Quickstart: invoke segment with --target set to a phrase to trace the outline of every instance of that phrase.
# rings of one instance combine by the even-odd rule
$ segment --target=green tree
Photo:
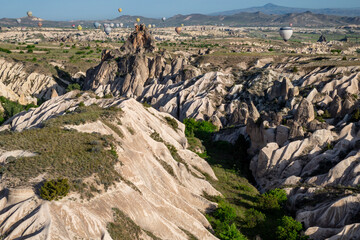
[[[262,212],[258,211],[253,208],[249,209],[248,208],[245,212],[245,219],[244,217],[245,226],[249,228],[253,228],[257,226],[259,224],[265,221],[266,216]]]
[[[277,228],[276,233],[277,239],[282,240],[305,240],[309,238],[301,233],[302,229],[303,228],[301,223],[288,216],[283,216],[281,220],[280,224]]]
[[[218,207],[214,213],[213,214],[214,217],[219,220],[223,223],[229,224],[233,223],[237,215],[235,209],[229,204],[223,201],[221,201],[218,206]]]
[[[263,194],[259,197],[258,198],[258,205],[261,209],[266,210],[277,210],[281,209],[282,206],[284,206],[287,200],[287,196],[285,190],[281,189],[273,189],[275,190],[271,190],[268,192]]]
[[[226,230],[222,232],[220,232],[219,237],[223,240],[246,240],[247,238],[237,229],[235,224],[233,222],[233,224],[229,226],[229,225],[226,226]]]

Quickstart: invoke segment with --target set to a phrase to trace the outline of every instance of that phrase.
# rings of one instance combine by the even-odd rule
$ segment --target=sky
[[[0,0],[0,17],[17,18],[25,16],[27,11],[32,11],[34,16],[49,20],[99,20],[112,19],[120,16],[116,9],[121,8],[123,9],[122,15],[128,15],[150,17],[160,18],[164,16],[169,17],[178,14],[183,14],[200,13],[205,14],[222,11],[246,8],[258,6],[262,6],[268,3],[289,7],[312,8],[347,8],[360,7],[360,0],[265,0],[182,0],[178,1],[172,0],[102,0],[60,0]]]

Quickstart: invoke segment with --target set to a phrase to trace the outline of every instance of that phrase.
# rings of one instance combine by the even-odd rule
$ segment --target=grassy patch
[[[283,190],[276,190],[260,195],[257,189],[247,180],[253,178],[249,170],[249,161],[246,151],[249,146],[245,138],[240,136],[234,145],[226,142],[211,142],[211,133],[215,130],[215,126],[211,126],[210,123],[198,122],[190,119],[185,121],[187,138],[192,140],[188,143],[196,143],[189,148],[197,148],[200,141],[195,141],[190,138],[200,138],[206,150],[203,154],[197,154],[207,160],[219,180],[207,179],[216,189],[222,193],[223,198],[204,194],[204,196],[211,201],[221,203],[216,211],[207,215],[209,221],[212,225],[216,236],[222,239],[253,239],[258,235],[264,240],[277,239],[276,230],[281,223],[280,219],[287,213],[283,207],[286,195]],[[222,214],[225,212],[230,214],[231,218],[225,221]],[[238,229],[244,235],[242,236],[238,233]]]
[[[113,208],[113,215],[114,221],[110,223],[107,224],[107,229],[112,239],[117,240],[136,240],[140,239],[141,229],[134,221],[123,212],[117,208]]]
[[[67,178],[72,190],[80,192],[81,194],[91,192],[84,179],[92,177],[97,185],[101,185],[106,189],[112,185],[115,181],[120,181],[121,177],[118,172],[114,169],[114,165],[119,162],[116,155],[111,152],[111,147],[114,141],[113,137],[96,134],[83,133],[73,130],[62,129],[62,126],[69,124],[80,124],[95,121],[100,118],[105,118],[119,114],[120,109],[103,109],[94,105],[89,107],[79,107],[75,112],[46,121],[43,127],[35,129],[25,130],[21,132],[0,132],[0,148],[11,151],[21,149],[36,153],[36,156],[23,158],[13,159],[2,166],[3,168],[4,176],[14,178],[24,182],[43,174],[52,178]]]

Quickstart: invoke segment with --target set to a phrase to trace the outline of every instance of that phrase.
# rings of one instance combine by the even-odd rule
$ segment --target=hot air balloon
[[[154,28],[156,28],[156,25],[154,24],[151,26]]]
[[[115,24],[114,23],[110,23],[110,27],[113,28],[114,28]]]
[[[165,16],[164,18],[163,16],[162,21],[165,22],[166,20]]]
[[[136,21],[139,22],[140,22],[140,18],[137,18]]]
[[[101,24],[97,22],[94,22],[94,26],[96,29],[100,28]]]
[[[104,32],[108,35],[110,34],[112,30],[111,27],[108,26],[104,28]]]
[[[123,27],[123,23],[120,23],[120,27],[122,28]]]
[[[105,23],[103,25],[104,28],[109,27],[109,24]]]
[[[175,29],[176,33],[180,35],[180,34],[182,30],[182,28],[180,27],[176,27]]]
[[[75,28],[77,26],[74,24],[72,24],[72,28]]]
[[[19,18],[15,20],[18,22],[16,23],[20,24],[22,20]]]
[[[40,27],[41,28],[43,24],[41,23],[43,22],[38,22],[38,27]]]
[[[118,10],[120,14],[122,12],[122,8],[120,8]]]
[[[120,27],[120,24],[118,23],[115,24],[117,29],[118,28]]]
[[[184,24],[181,24],[181,27],[184,27]]]
[[[292,27],[293,25],[293,23],[290,23],[289,26]]]
[[[32,17],[32,14],[34,14],[30,11],[28,11],[27,14],[28,17]]]
[[[282,27],[279,32],[281,37],[282,37],[285,42],[287,42],[291,37],[293,33],[293,31],[291,27]]]
[[[148,28],[151,28],[153,26],[150,24],[149,23]]]
[[[82,29],[83,29],[81,25],[78,25],[77,28],[80,32]]]

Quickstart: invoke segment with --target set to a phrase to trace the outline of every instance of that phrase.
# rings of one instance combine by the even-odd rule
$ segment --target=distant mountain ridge
[[[161,19],[125,15],[111,20],[99,20],[98,23],[123,23],[125,27],[133,27],[137,18],[141,18],[141,23],[150,24],[154,24],[158,27],[174,27],[183,24],[186,26],[201,25],[210,25],[240,27],[271,27],[288,26],[289,23],[293,23],[294,27],[336,27],[350,25],[360,25],[360,17],[347,17],[319,14],[308,11],[300,13],[276,14],[267,14],[260,12],[251,13],[249,12],[243,12],[231,15],[221,15],[213,16],[201,14],[177,15],[167,19],[164,23]],[[78,25],[79,24],[86,28],[93,28],[94,21],[54,21],[42,20],[43,27],[66,27],[70,28],[72,24]],[[16,19],[6,18],[0,19],[0,27],[17,27],[21,26],[28,27],[37,27],[37,22],[33,18],[23,17],[21,24],[17,24]]]
[[[227,11],[212,13],[208,15],[214,16],[221,15],[232,15],[237,14],[243,12],[247,12],[251,13],[260,12],[267,14],[275,14],[280,15],[278,14],[300,13],[310,11],[313,13],[320,14],[333,15],[340,16],[353,17],[360,16],[360,7],[354,8],[329,8],[317,9],[303,8],[299,8],[285,7],[269,3],[265,5],[260,7],[255,7],[240,9],[231,10]]]

